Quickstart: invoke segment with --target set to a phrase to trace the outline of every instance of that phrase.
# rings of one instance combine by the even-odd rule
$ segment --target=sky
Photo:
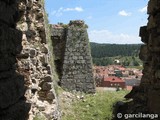
[[[148,0],[45,0],[45,4],[46,12],[48,13],[49,19],[50,24],[56,24],[59,22],[66,24],[68,24],[70,20],[84,20],[87,25],[89,26],[88,30],[89,40],[92,42],[101,43],[130,44],[134,44],[141,43],[141,41],[139,35],[139,30],[140,26],[148,25],[147,24],[147,19],[148,17],[147,12],[147,8]]]

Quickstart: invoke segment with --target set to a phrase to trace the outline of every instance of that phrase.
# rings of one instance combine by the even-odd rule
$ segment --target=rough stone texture
[[[30,107],[30,104],[26,104],[24,95],[25,91],[24,82],[24,77],[16,72],[16,63],[17,63],[16,59],[16,55],[20,53],[22,49],[21,43],[22,41],[22,32],[16,29],[15,26],[19,19],[19,15],[18,6],[17,0],[12,0],[4,1],[1,0],[0,3],[0,120],[26,120],[27,118]]]
[[[58,120],[60,116],[58,107],[58,103],[55,91],[54,90],[54,86],[53,86],[55,78],[51,76],[53,76],[53,72],[55,72],[48,68],[51,68],[49,61],[51,57],[50,55],[51,55],[48,48],[48,44],[49,40],[47,38],[47,34],[49,34],[45,17],[44,4],[41,0],[21,0],[19,3],[19,9],[22,16],[20,20],[17,24],[17,28],[21,31],[22,31],[22,39],[20,39],[22,44],[22,50],[17,56],[18,63],[17,66],[18,66],[17,71],[24,76],[25,82],[26,83],[24,83],[27,89],[25,95],[27,99],[27,102],[31,104],[31,108],[29,114],[29,120],[33,120],[34,117],[39,115],[40,114],[46,118],[44,119],[51,120]],[[12,91],[12,89],[14,88],[10,87]],[[22,94],[21,91],[20,94]],[[11,50],[11,45],[10,48]],[[18,83],[17,86],[19,85]]]
[[[160,1],[158,0],[150,0],[148,4],[148,13],[149,15],[148,22],[147,26],[144,26],[140,28],[140,36],[143,43],[144,41],[144,45],[141,46],[140,54],[139,56],[142,61],[144,61],[144,65],[143,74],[140,86],[133,88],[133,89],[129,94],[124,97],[128,99],[134,99],[130,102],[121,104],[117,104],[117,109],[116,113],[131,113],[129,114],[136,113],[146,113],[159,114],[159,118],[160,116],[160,103],[159,105],[160,99],[160,21]]]
[[[53,28],[52,36],[53,44],[55,44],[55,46],[63,46],[65,43],[65,50],[63,54],[63,50],[59,52],[62,52],[58,56],[60,60],[60,64],[61,63],[59,67],[61,67],[61,79],[60,83],[63,88],[73,91],[71,90],[74,90],[89,93],[94,93],[95,91],[95,87],[92,70],[92,64],[90,51],[89,44],[88,36],[86,28],[86,25],[83,23],[85,22],[80,20],[76,20],[74,21],[70,21],[69,25],[65,25],[65,27],[62,25],[53,25],[52,30]],[[59,53],[58,52],[58,48],[57,51],[55,48],[55,53]],[[58,42],[58,43],[56,42],[57,40]],[[64,56],[61,55],[65,54],[64,55]]]
[[[62,68],[64,56],[65,47],[66,43],[66,30],[67,32],[66,28],[63,27],[63,25],[51,25],[53,29],[51,31],[52,35],[51,36],[53,48],[53,50],[55,58],[54,60],[55,60],[56,69],[58,74],[59,74],[59,78],[61,78],[62,74]]]

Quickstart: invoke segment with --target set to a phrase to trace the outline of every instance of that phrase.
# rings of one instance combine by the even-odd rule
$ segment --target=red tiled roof
[[[126,90],[132,90],[133,86],[126,86]]]
[[[105,77],[104,80],[104,81],[117,82],[125,82],[123,79],[113,76],[109,77]]]
[[[119,67],[118,69],[122,71],[125,71],[127,69],[123,67]]]

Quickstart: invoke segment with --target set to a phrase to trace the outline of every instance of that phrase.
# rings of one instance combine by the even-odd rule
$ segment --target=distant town
[[[107,66],[94,66],[93,68],[94,72],[94,78],[96,82],[96,87],[102,88],[108,90],[119,90],[123,89],[128,90],[132,90],[133,86],[139,86],[142,75],[142,70],[135,68],[128,68],[124,67],[121,65],[109,65]]]

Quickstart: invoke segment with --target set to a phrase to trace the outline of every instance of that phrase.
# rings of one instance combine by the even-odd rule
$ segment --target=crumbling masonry
[[[17,65],[16,56],[21,52],[22,48],[21,41],[22,43],[22,33],[21,31],[16,29],[16,23],[19,19],[20,17],[19,15],[18,4],[16,0],[1,0],[0,3],[0,120],[23,120],[27,119],[29,110],[30,108],[30,104],[25,103],[25,98],[24,96],[25,92],[24,81],[24,77],[17,72],[16,69]]]
[[[27,102],[31,104],[31,108],[29,114],[29,120],[31,120],[35,117],[40,117],[39,119],[55,120],[59,119],[58,103],[56,95],[54,88],[55,81],[56,79],[55,77],[54,66],[51,66],[51,55],[49,47],[48,49],[49,42],[52,42],[47,38],[50,38],[47,20],[45,13],[43,0],[21,0],[19,3],[19,9],[22,16],[20,20],[17,24],[17,28],[22,31],[22,44],[23,48],[21,52],[17,57],[18,65],[18,70],[25,78],[25,84],[27,88],[25,95]]]
[[[49,65],[54,61],[49,62],[50,58],[51,52],[48,48],[49,43],[47,38],[48,31],[46,21],[44,18],[45,14],[44,7],[44,3],[40,0],[1,0],[0,3],[0,120],[31,120],[37,116],[41,116],[41,119],[54,120],[59,120],[60,114],[59,114],[57,97],[54,91],[55,78],[54,66]],[[130,102],[117,104],[117,112],[125,113],[151,113],[160,114],[160,35],[160,0],[150,0],[148,6],[149,21],[147,26],[140,27],[140,35],[144,44],[141,48],[140,57],[144,62],[144,67],[142,81],[139,87],[135,87],[126,97],[128,99],[132,99]],[[60,47],[54,48],[56,57],[55,61],[60,64],[60,82],[62,86],[67,89],[88,92],[95,92],[94,82],[92,78],[91,59],[90,52],[88,46],[88,38],[85,24],[81,21],[71,21],[69,25],[58,28],[53,27],[53,31],[52,39],[55,45],[59,43]],[[58,43],[53,40],[62,40],[62,42]],[[64,45],[61,50],[61,44]],[[59,36],[58,30],[61,31]],[[59,53],[55,51],[59,49]],[[65,36],[61,36],[62,33]]]
[[[60,74],[60,85],[65,89],[72,91],[74,90],[89,93],[94,93],[95,91],[95,86],[93,76],[91,56],[87,31],[86,29],[87,25],[85,25],[84,21],[80,20],[74,20],[76,21],[72,21],[67,25],[52,25],[52,39],[54,47],[56,64],[58,64],[59,69],[58,70]]]
[[[132,113],[136,114],[140,113],[144,113],[160,114],[160,103],[159,105],[160,99],[160,1],[158,0],[150,0],[148,4],[148,9],[147,13],[149,14],[148,22],[147,26],[144,26],[140,28],[140,33],[141,39],[144,44],[141,47],[139,58],[142,60],[144,64],[143,75],[140,86],[134,88],[129,94],[124,97],[128,99],[133,99],[132,101],[124,104],[117,104],[118,109],[118,113],[122,113],[126,114],[127,113],[132,114]]]
[[[59,114],[57,98],[55,93],[53,84],[55,84],[54,69],[54,65],[52,69],[49,61],[51,57],[48,55],[51,55],[48,45],[49,40],[47,39],[47,35],[48,31],[45,16],[44,5],[43,1],[39,0],[1,0],[0,3],[0,120],[27,120],[25,119],[33,120],[34,118],[48,120],[58,120],[60,115]]]

